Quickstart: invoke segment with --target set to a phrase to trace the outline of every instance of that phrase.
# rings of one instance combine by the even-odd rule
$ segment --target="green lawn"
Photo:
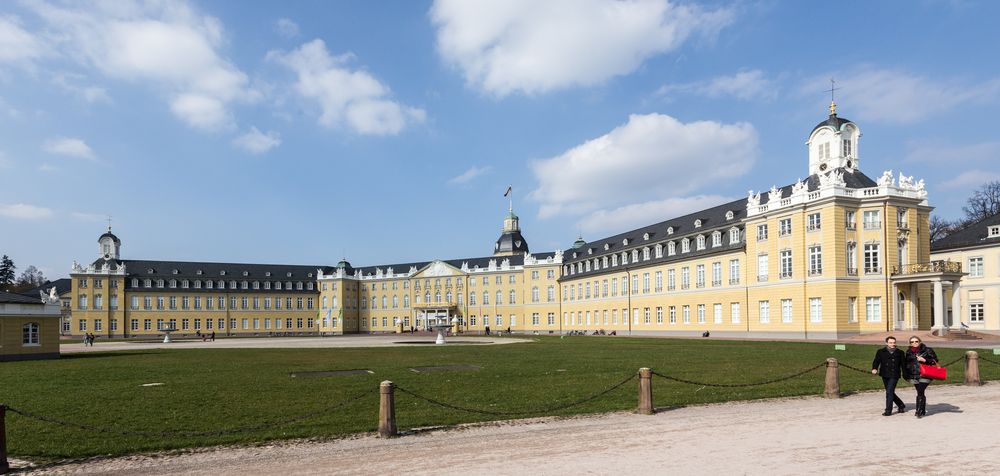
[[[39,461],[290,438],[333,437],[377,429],[378,383],[388,379],[407,389],[450,404],[499,412],[529,412],[584,398],[618,383],[645,365],[670,376],[715,383],[750,383],[792,374],[816,365],[831,356],[856,367],[867,369],[876,346],[849,345],[847,351],[834,351],[831,344],[588,337],[542,337],[531,343],[490,346],[411,346],[390,348],[300,349],[163,350],[68,354],[58,360],[0,363],[0,402],[40,415],[96,427],[135,432],[186,432],[187,436],[127,436],[71,428],[31,420],[8,411],[7,426],[10,455]],[[717,388],[680,384],[653,377],[654,403],[660,407],[785,396],[822,394],[824,368],[775,384],[745,388]],[[397,392],[397,423],[401,429],[489,420],[497,417],[442,408]],[[634,380],[600,398],[575,407],[543,414],[564,415],[634,409],[638,395]],[[882,388],[879,378],[841,369],[841,387],[844,392]],[[375,375],[291,379],[289,372],[336,370],[341,369],[371,369]],[[415,374],[409,367],[466,364],[481,366],[479,370]],[[980,369],[984,379],[1000,379],[1000,367],[983,361]],[[938,349],[941,359],[947,362],[960,356],[964,350]],[[950,367],[950,381],[962,382],[962,363]],[[311,412],[316,415],[285,426],[280,423]],[[879,410],[880,401],[873,396],[872,411]],[[224,430],[257,427],[225,434]],[[191,435],[222,430],[224,434]],[[141,387],[159,381],[163,386]]]

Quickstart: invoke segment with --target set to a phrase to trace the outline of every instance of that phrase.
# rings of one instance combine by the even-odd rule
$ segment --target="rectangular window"
[[[856,229],[856,213],[852,210],[848,210],[845,214],[845,223],[846,229],[851,230]]]
[[[880,261],[880,243],[866,243],[864,246],[864,272],[867,274],[877,274],[881,272]]]
[[[677,321],[676,308],[675,306],[669,306],[668,311],[668,320],[669,324],[676,324]]]
[[[821,298],[809,298],[810,310],[810,322],[817,323],[822,322],[822,302]]]
[[[779,236],[786,236],[791,234],[792,230],[791,219],[789,218],[779,219]]]
[[[131,309],[134,310],[138,310],[139,308],[139,297],[137,296],[132,296],[131,299]]]
[[[681,270],[681,289],[689,289],[690,285],[690,272],[689,267],[682,267]]]
[[[643,323],[647,325],[651,323],[651,312],[649,307],[645,307],[644,310],[643,318]]]
[[[639,277],[637,274],[632,276],[632,281],[631,292],[634,296],[634,294],[638,294],[639,283],[638,279]]]
[[[973,323],[980,323],[984,322],[984,303],[970,303],[970,315],[969,320]]]
[[[768,236],[768,224],[762,224],[757,226],[757,240],[762,241],[767,240]]]
[[[686,324],[690,324],[691,321],[690,316],[690,306],[686,305],[682,306],[682,315],[683,323]]]
[[[814,276],[822,274],[822,250],[820,245],[808,247],[809,273],[810,276]]]
[[[675,290],[676,284],[676,274],[674,269],[669,269],[667,272],[667,288],[669,292]]]
[[[768,281],[768,254],[762,254],[758,256],[757,277],[758,282],[764,282]]]
[[[699,324],[706,324],[706,306],[703,304],[697,304],[697,319]]]
[[[846,248],[846,252],[847,274],[850,276],[857,276],[857,268],[856,243],[852,242],[848,242]]]
[[[770,309],[769,305],[769,301],[759,301],[759,322],[763,324],[770,323],[770,318],[769,313]]]
[[[793,307],[791,299],[782,299],[781,303],[782,323],[791,323],[793,320]]]
[[[721,303],[717,303],[713,305],[713,316],[715,324],[722,324],[723,320],[723,316],[722,305]]]
[[[705,285],[705,265],[701,264],[696,266],[696,288],[703,288]]]
[[[663,310],[662,306],[657,306],[656,309],[656,322],[659,326],[663,324]]]
[[[821,217],[820,213],[815,213],[807,215],[807,231],[815,231],[821,229]]]
[[[866,297],[866,322],[881,322],[881,297]]]
[[[729,261],[729,285],[738,285],[740,282],[740,263],[738,259],[733,259]]]
[[[857,297],[848,297],[848,322],[853,323],[857,322]]]
[[[712,286],[721,286],[722,281],[721,274],[721,262],[712,262]]]
[[[863,212],[863,225],[864,229],[881,229],[880,210],[867,210]]]
[[[650,292],[650,274],[648,273],[643,273],[643,274],[642,278],[643,282],[642,292],[645,294]]]
[[[150,319],[144,319],[143,324],[143,330],[148,331],[152,330],[152,320]]]
[[[781,250],[779,253],[780,275],[779,277],[783,279],[792,277],[792,257],[791,250]]]
[[[968,267],[969,277],[983,277],[984,273],[984,258],[981,256],[977,257],[970,257],[968,261]]]

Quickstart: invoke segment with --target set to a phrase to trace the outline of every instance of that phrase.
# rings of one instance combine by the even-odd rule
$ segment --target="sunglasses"
[[[916,340],[913,340],[909,341],[909,343],[920,343],[920,341]]]

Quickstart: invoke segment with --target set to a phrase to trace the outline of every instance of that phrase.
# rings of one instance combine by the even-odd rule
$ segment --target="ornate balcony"
[[[891,275],[895,276],[898,275],[902,276],[915,274],[934,273],[962,273],[962,264],[959,262],[940,260],[937,260],[926,263],[907,264],[901,267],[893,267]]]

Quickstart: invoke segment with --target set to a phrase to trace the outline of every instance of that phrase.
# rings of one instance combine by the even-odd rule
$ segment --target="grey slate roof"
[[[43,305],[43,304],[39,296],[31,297],[26,295],[4,292],[0,291],[0,303],[32,304]]]
[[[931,252],[960,248],[993,244],[1000,244],[1000,237],[988,238],[988,227],[1000,225],[1000,214],[996,214],[969,225],[962,229],[954,232],[944,238],[931,243]]]
[[[184,280],[243,281],[300,282],[304,283],[315,282],[317,269],[332,269],[325,266],[238,263],[195,262],[146,260],[112,260],[107,261],[111,265],[111,269],[117,269],[119,263],[124,263],[126,270],[126,287],[131,288],[131,278],[143,279]],[[106,261],[99,258],[93,263],[99,270]],[[303,290],[281,290],[292,292],[317,292],[303,288]],[[244,291],[240,289],[226,289],[232,291]],[[211,289],[201,288],[205,291],[215,291]],[[252,288],[245,291],[255,291]]]
[[[441,260],[443,262],[456,268],[460,269],[464,263],[470,270],[478,268],[483,269],[488,268],[490,261],[495,261],[498,267],[503,260],[508,260],[510,266],[520,266],[524,264],[524,254],[517,254],[508,256],[494,256]],[[353,275],[356,270],[360,270],[363,276],[376,275],[376,269],[381,269],[384,273],[391,267],[394,273],[407,273],[412,266],[419,270],[430,264],[433,261],[423,261],[419,262],[401,263],[360,267],[357,268],[351,267],[344,271],[349,275]],[[555,252],[542,252],[538,253],[531,253],[531,256],[541,261],[555,256]],[[330,271],[324,270],[324,273],[329,272],[334,272],[337,268],[330,268]]]
[[[71,290],[71,279],[67,278],[64,278],[53,281],[48,281],[42,285],[20,293],[29,296],[38,296],[39,291],[43,291],[47,293],[54,286],[58,295],[61,295]]]

